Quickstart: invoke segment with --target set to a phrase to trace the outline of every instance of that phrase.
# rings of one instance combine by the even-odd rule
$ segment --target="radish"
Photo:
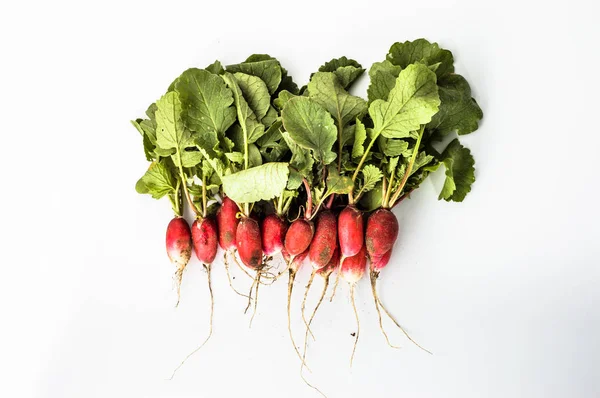
[[[233,285],[229,267],[228,256],[234,252],[236,247],[236,233],[239,220],[237,216],[240,210],[237,204],[229,198],[225,196],[222,201],[222,203],[216,215],[219,245],[224,251],[223,260],[230,287],[238,295],[248,298],[248,296],[238,291]],[[234,261],[238,262],[234,255]]]
[[[305,324],[310,333],[309,323],[305,319],[305,308],[306,300],[316,272],[328,265],[338,247],[337,242],[337,224],[335,215],[328,209],[319,213],[317,217],[317,224],[315,233],[309,248],[309,259],[313,269],[308,283],[306,287],[305,293],[302,304],[302,317]]]
[[[364,241],[364,235],[363,214],[354,205],[347,205],[338,216],[338,236],[342,260],[348,257],[352,257],[359,253],[362,248]]]
[[[169,259],[177,268],[175,276],[177,287],[177,295],[178,297],[176,307],[178,306],[180,299],[180,291],[183,272],[191,257],[192,247],[192,239],[189,224],[181,217],[175,217],[169,222],[166,233],[166,248]]]
[[[314,232],[314,225],[311,221],[304,219],[296,219],[289,227],[285,235],[284,247],[291,259],[307,250],[312,240]]]
[[[354,295],[356,283],[361,279],[364,274],[366,268],[367,256],[366,247],[363,245],[359,252],[354,256],[343,259],[340,268],[341,277],[350,285],[351,302],[355,314],[357,325],[357,330],[353,349],[350,361],[350,366],[352,366],[354,356],[359,337],[360,329],[360,325],[358,313],[356,307]]]
[[[370,215],[367,221],[366,236],[365,242],[370,259],[370,277],[372,292],[377,311],[380,328],[389,346],[395,348],[399,348],[391,343],[388,336],[383,327],[382,318],[380,309],[383,309],[386,314],[406,336],[406,337],[418,347],[431,354],[431,352],[416,343],[389,312],[383,304],[377,293],[376,285],[380,272],[389,262],[394,244],[397,238],[399,229],[397,218],[389,209],[381,208]]]
[[[206,266],[210,266],[216,257],[218,246],[218,233],[217,224],[214,218],[209,217],[197,219],[192,225],[192,238],[194,251],[198,259]]]
[[[288,228],[287,222],[283,218],[276,214],[267,215],[262,222],[261,230],[262,234],[262,244],[264,255],[271,256],[280,253],[283,248],[284,239]]]
[[[259,270],[262,263],[263,252],[262,248],[260,227],[257,221],[250,217],[243,217],[237,226],[235,242],[238,250],[239,257],[243,264],[249,268],[255,270]]]

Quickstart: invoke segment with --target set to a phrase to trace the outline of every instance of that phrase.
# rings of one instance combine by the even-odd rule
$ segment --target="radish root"
[[[213,329],[214,298],[212,289],[211,274],[211,265],[203,264],[204,267],[207,273],[207,277],[210,296],[210,311],[209,332],[207,336],[203,342],[198,347],[185,357],[181,363],[176,367],[171,376],[168,380],[172,380],[176,373],[184,364],[187,360],[202,348],[208,342],[212,335]]]
[[[354,312],[356,319],[357,328],[355,340],[350,360],[350,367],[352,367],[354,357],[357,345],[359,339],[360,329],[360,323],[358,313],[355,302],[355,284],[352,284],[350,290],[351,297],[351,301]]]
[[[301,375],[302,377],[302,371],[305,364],[306,355],[307,351],[307,344],[308,340],[309,328],[313,320],[318,309],[323,301],[326,294],[329,283],[329,279],[330,275],[324,276],[324,286],[321,295],[317,304],[314,309],[308,322],[308,326],[305,333],[303,353],[302,358]]]
[[[228,256],[229,251],[225,251],[223,258],[224,258],[224,264],[229,284],[229,285],[234,292],[239,295],[246,298],[249,298],[249,296],[242,293],[237,290],[233,285],[230,271],[229,267]]]
[[[344,258],[340,259],[340,264],[337,271],[336,278],[335,280],[333,289],[332,294],[329,299],[329,300],[331,303],[336,293],[337,288],[339,283],[341,270],[341,265],[344,259],[342,259]]]
[[[301,310],[302,318],[306,327],[308,334],[309,332],[314,341],[315,340],[315,336],[314,335],[310,329],[310,326],[306,319],[305,314],[305,309],[307,297],[316,273],[316,270],[313,270],[309,279],[305,292],[302,303]]]
[[[381,312],[379,306],[378,300],[378,296],[376,291],[376,287],[377,273],[374,271],[370,273],[370,277],[373,296],[378,316],[379,324],[381,330],[389,346],[395,349],[400,349],[400,346],[396,346],[391,343],[387,334],[383,327]]]
[[[177,290],[177,301],[175,307],[176,308],[177,308],[180,302],[181,290],[182,278],[185,267],[179,267],[176,271],[176,272],[174,276],[175,281]]]
[[[291,298],[293,289],[293,285],[296,275],[296,271],[290,268],[289,273],[288,287],[287,308],[287,325],[290,338],[291,342],[298,357],[302,362],[303,366],[307,368],[310,371],[309,367],[304,362],[303,358],[298,349],[295,342],[291,328]]]
[[[261,271],[259,270],[257,271],[255,293],[254,302],[254,306],[253,313],[250,320],[249,324],[249,328],[251,328],[253,320],[256,314],[258,301],[258,293],[260,282],[261,275]]]
[[[382,302],[378,296],[376,292],[375,287],[373,287],[376,300],[377,303],[386,314],[394,323],[404,334],[410,341],[422,350],[432,355],[434,354],[423,347],[413,340],[410,336],[385,307]],[[373,279],[377,279],[378,273],[373,271],[371,276],[373,285]]]

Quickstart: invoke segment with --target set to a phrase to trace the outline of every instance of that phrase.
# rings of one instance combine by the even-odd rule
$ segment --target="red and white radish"
[[[177,267],[175,275],[177,290],[177,297],[178,297],[176,306],[178,306],[180,299],[180,291],[183,272],[191,257],[192,249],[192,240],[190,228],[186,220],[181,217],[175,217],[169,222],[166,233],[166,250],[171,263]]]
[[[268,256],[272,256],[280,253],[283,248],[286,232],[288,228],[288,224],[284,218],[276,214],[270,214],[263,219],[261,227],[262,239],[262,245],[264,254]]]
[[[364,240],[364,230],[363,213],[354,206],[352,205],[347,205],[340,213],[338,217],[338,237],[341,255],[342,260],[348,257],[351,257],[359,253],[363,246]]]

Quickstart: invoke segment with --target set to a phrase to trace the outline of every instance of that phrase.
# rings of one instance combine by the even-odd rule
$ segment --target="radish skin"
[[[364,241],[364,225],[362,212],[352,205],[347,205],[338,216],[338,236],[342,260],[356,255],[361,251]]]
[[[390,210],[381,208],[370,215],[367,221],[367,226],[365,236],[365,242],[368,254],[371,260],[382,257],[393,248],[398,235],[399,225],[396,217]]]
[[[314,226],[312,222],[305,219],[297,219],[291,224],[286,233],[284,245],[286,251],[292,258],[304,252],[309,246],[312,240],[314,233]]]
[[[219,246],[224,250],[228,250],[235,249],[236,245],[236,237],[237,227],[240,220],[236,217],[239,212],[239,208],[235,202],[227,197],[224,197],[216,216],[218,226]]]
[[[270,214],[263,219],[261,227],[263,251],[265,255],[272,256],[280,253],[283,248],[285,235],[288,228],[287,222],[281,217],[276,214]]]
[[[198,259],[204,264],[212,264],[216,256],[218,247],[218,234],[216,221],[212,218],[202,218],[194,221],[191,228],[193,245],[194,251]]]
[[[180,291],[183,272],[191,257],[192,249],[192,238],[190,228],[186,220],[181,217],[175,217],[169,222],[166,233],[166,250],[171,263],[177,267],[175,276],[177,287],[177,300],[176,307],[178,306],[180,299]]]
[[[330,261],[333,255],[337,245],[337,221],[335,216],[329,209],[318,213],[316,224],[316,229],[309,250],[309,256],[310,262],[314,270],[320,269],[326,266]]]
[[[238,251],[239,257],[243,264],[249,268],[257,270],[261,267],[263,253],[262,251],[261,236],[259,225],[255,219],[248,217],[244,217],[240,221],[237,227],[235,240]]]

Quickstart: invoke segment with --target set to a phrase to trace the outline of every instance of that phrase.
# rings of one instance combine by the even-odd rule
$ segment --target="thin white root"
[[[317,304],[314,309],[308,322],[308,326],[305,333],[304,342],[303,352],[302,357],[301,374],[302,376],[302,371],[305,364],[307,349],[308,336],[309,332],[309,328],[315,316],[317,311],[324,299],[329,283],[329,275],[324,278],[324,286],[321,295]]]
[[[305,378],[301,368],[301,370],[300,374],[302,379],[307,386],[313,389],[319,393],[319,394],[325,398],[327,398],[327,397],[321,390],[309,383],[306,378]]]
[[[305,314],[305,309],[307,297],[313,282],[316,272],[314,269],[310,277],[307,285],[306,288],[301,307],[301,310],[302,318],[306,327],[308,334],[309,332],[314,341],[315,340],[315,336],[314,335],[310,329],[310,326],[306,319]]]
[[[251,305],[252,301],[252,292],[256,283],[257,283],[258,276],[258,272],[257,275],[257,276],[253,278],[253,282],[251,285],[248,297],[249,297],[248,303],[247,306],[244,311],[244,314],[246,314]]]
[[[250,320],[249,324],[249,328],[251,328],[253,320],[256,314],[257,310],[258,296],[258,292],[260,284],[261,272],[257,270],[257,277],[255,290],[254,305],[253,313]]]
[[[291,327],[291,299],[293,288],[293,284],[296,276],[296,272],[290,268],[289,273],[288,287],[287,308],[287,325],[290,338],[291,342],[296,353],[298,357],[302,362],[302,364],[310,373],[310,368],[306,364],[295,343]]]
[[[359,337],[360,329],[360,323],[358,314],[355,302],[354,291],[355,293],[355,284],[351,284],[351,301],[354,312],[356,318],[357,328],[354,345],[353,348],[350,360],[350,367],[352,367],[354,357]]]
[[[210,313],[209,334],[200,346],[199,346],[184,358],[184,359],[176,368],[173,372],[169,380],[172,380],[176,373],[184,364],[187,360],[202,348],[208,342],[212,335],[213,327],[214,300],[211,278],[211,265],[204,264],[204,268],[206,269],[207,273],[208,284],[210,295]]]
[[[229,285],[234,292],[239,295],[248,299],[250,298],[249,296],[242,293],[237,290],[233,285],[230,271],[229,267],[228,256],[229,251],[225,251],[224,256],[224,263]]]
[[[377,298],[377,301],[386,314],[396,325],[405,335],[408,339],[418,347],[424,351],[432,355],[433,355],[433,353],[419,345],[416,341],[413,340],[410,336],[389,312],[385,307],[379,298]]]
[[[177,293],[177,301],[175,307],[176,308],[177,308],[180,302],[181,292],[182,276],[185,269],[185,265],[184,267],[179,267],[176,271],[174,277],[176,285]]]
[[[370,273],[370,277],[373,297],[377,312],[378,316],[379,324],[381,330],[389,346],[395,349],[400,349],[400,346],[396,346],[391,343],[387,334],[384,329],[382,322],[382,318],[379,306],[378,300],[378,296],[376,291],[376,287],[377,273],[374,271]]]
[[[340,260],[340,264],[337,269],[336,279],[335,280],[333,289],[332,294],[329,300],[331,303],[336,293],[340,278],[341,270],[341,265],[343,260]]]

